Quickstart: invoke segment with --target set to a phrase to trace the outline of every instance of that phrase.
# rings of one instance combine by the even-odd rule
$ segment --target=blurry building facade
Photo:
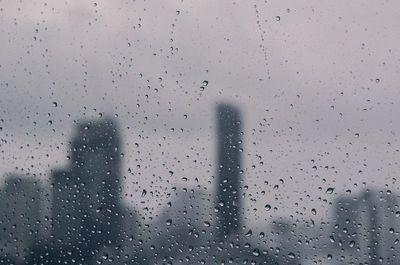
[[[120,198],[121,191],[120,174],[120,140],[117,126],[113,120],[109,119],[92,121],[80,122],[77,127],[77,132],[71,143],[70,158],[70,164],[66,169],[53,171],[52,176],[53,198],[53,233],[55,242],[67,249],[78,247],[83,256],[90,255],[94,250],[119,244],[122,227],[121,212],[122,208]]]
[[[27,248],[40,237],[42,227],[41,226],[42,220],[41,216],[42,198],[42,194],[43,190],[40,184],[34,177],[27,175],[19,175],[13,174],[7,176],[4,186],[0,192],[0,243],[1,247],[0,256],[12,263],[11,260],[19,261],[23,260],[25,255],[27,255]]]
[[[220,104],[217,108],[217,181],[216,208],[218,211],[218,234],[220,238],[237,233],[240,228],[240,214],[241,204],[239,187],[240,183],[241,157],[241,149],[242,143],[241,134],[242,124],[239,110],[233,106],[228,104]]]
[[[396,215],[400,215],[397,197],[390,193],[377,192],[373,190],[367,190],[352,198],[344,197],[339,198],[336,204],[336,212],[334,218],[334,229],[332,235],[336,245],[342,253],[345,253],[347,258],[346,263],[351,261],[374,265],[377,264],[398,264],[400,249],[398,245],[400,222]]]

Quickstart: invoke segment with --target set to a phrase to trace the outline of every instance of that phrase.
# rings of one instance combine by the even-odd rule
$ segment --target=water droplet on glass
[[[334,190],[334,188],[329,188],[326,190],[326,194],[332,194]]]
[[[248,231],[245,235],[245,236],[249,236],[248,237],[252,235],[252,230],[251,229],[249,230]]]
[[[257,248],[253,250],[252,254],[257,257],[261,255],[260,254],[259,248],[258,250]]]

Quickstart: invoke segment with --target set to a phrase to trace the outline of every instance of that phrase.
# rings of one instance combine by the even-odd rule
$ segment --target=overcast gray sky
[[[186,1],[28,1],[0,0],[0,139],[0,173],[16,171],[40,174],[46,179],[51,169],[67,164],[66,151],[76,120],[102,115],[116,116],[123,134],[124,170],[127,198],[144,216],[152,215],[166,206],[165,196],[172,187],[195,187],[197,177],[205,191],[212,192],[215,172],[215,135],[214,121],[215,107],[218,102],[232,102],[243,110],[244,128],[244,154],[247,214],[255,222],[264,222],[280,215],[311,218],[311,208],[322,209],[316,215],[322,217],[328,213],[327,205],[337,195],[351,189],[354,193],[366,185],[399,192],[396,178],[400,175],[398,134],[400,127],[398,119],[400,95],[400,56],[400,3],[396,1],[320,1]],[[145,203],[155,208],[151,213],[146,213],[140,197],[142,189],[149,190]],[[265,213],[266,202],[278,209]],[[334,194],[324,194],[328,187],[335,187]],[[208,83],[204,90],[200,87],[205,79]]]

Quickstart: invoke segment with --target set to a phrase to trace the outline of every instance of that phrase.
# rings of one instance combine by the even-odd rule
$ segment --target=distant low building
[[[42,223],[41,213],[43,189],[38,181],[33,176],[25,175],[11,174],[6,177],[5,183],[0,192],[0,260],[12,260],[19,261],[23,260],[27,253],[29,246],[33,244],[39,237]]]
[[[152,239],[145,247],[149,253],[149,257],[150,264],[163,264],[172,258],[181,259],[186,259],[185,255],[195,255],[201,251],[200,246],[209,243],[215,236],[215,214],[213,211],[211,195],[192,189],[188,190],[184,188],[176,190],[176,194],[171,196],[171,200],[165,203],[166,206],[155,222],[151,224],[150,231],[147,237]]]
[[[347,258],[341,262],[343,263],[354,262],[373,265],[378,264],[390,265],[394,264],[398,264],[400,249],[399,245],[400,227],[400,221],[398,216],[400,211],[397,197],[389,192],[379,192],[372,190],[367,190],[352,198],[340,198],[336,204],[336,213],[334,217],[334,228],[331,236],[332,240],[342,255]]]

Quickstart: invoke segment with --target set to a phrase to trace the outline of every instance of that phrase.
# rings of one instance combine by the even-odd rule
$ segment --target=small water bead
[[[329,188],[326,190],[326,194],[332,194],[334,190],[334,188]]]
[[[252,230],[250,230],[252,229],[248,230],[248,232],[244,235],[248,237],[252,235]]]
[[[252,254],[257,257],[261,255],[260,254],[259,248],[258,250],[257,248],[253,250]]]

